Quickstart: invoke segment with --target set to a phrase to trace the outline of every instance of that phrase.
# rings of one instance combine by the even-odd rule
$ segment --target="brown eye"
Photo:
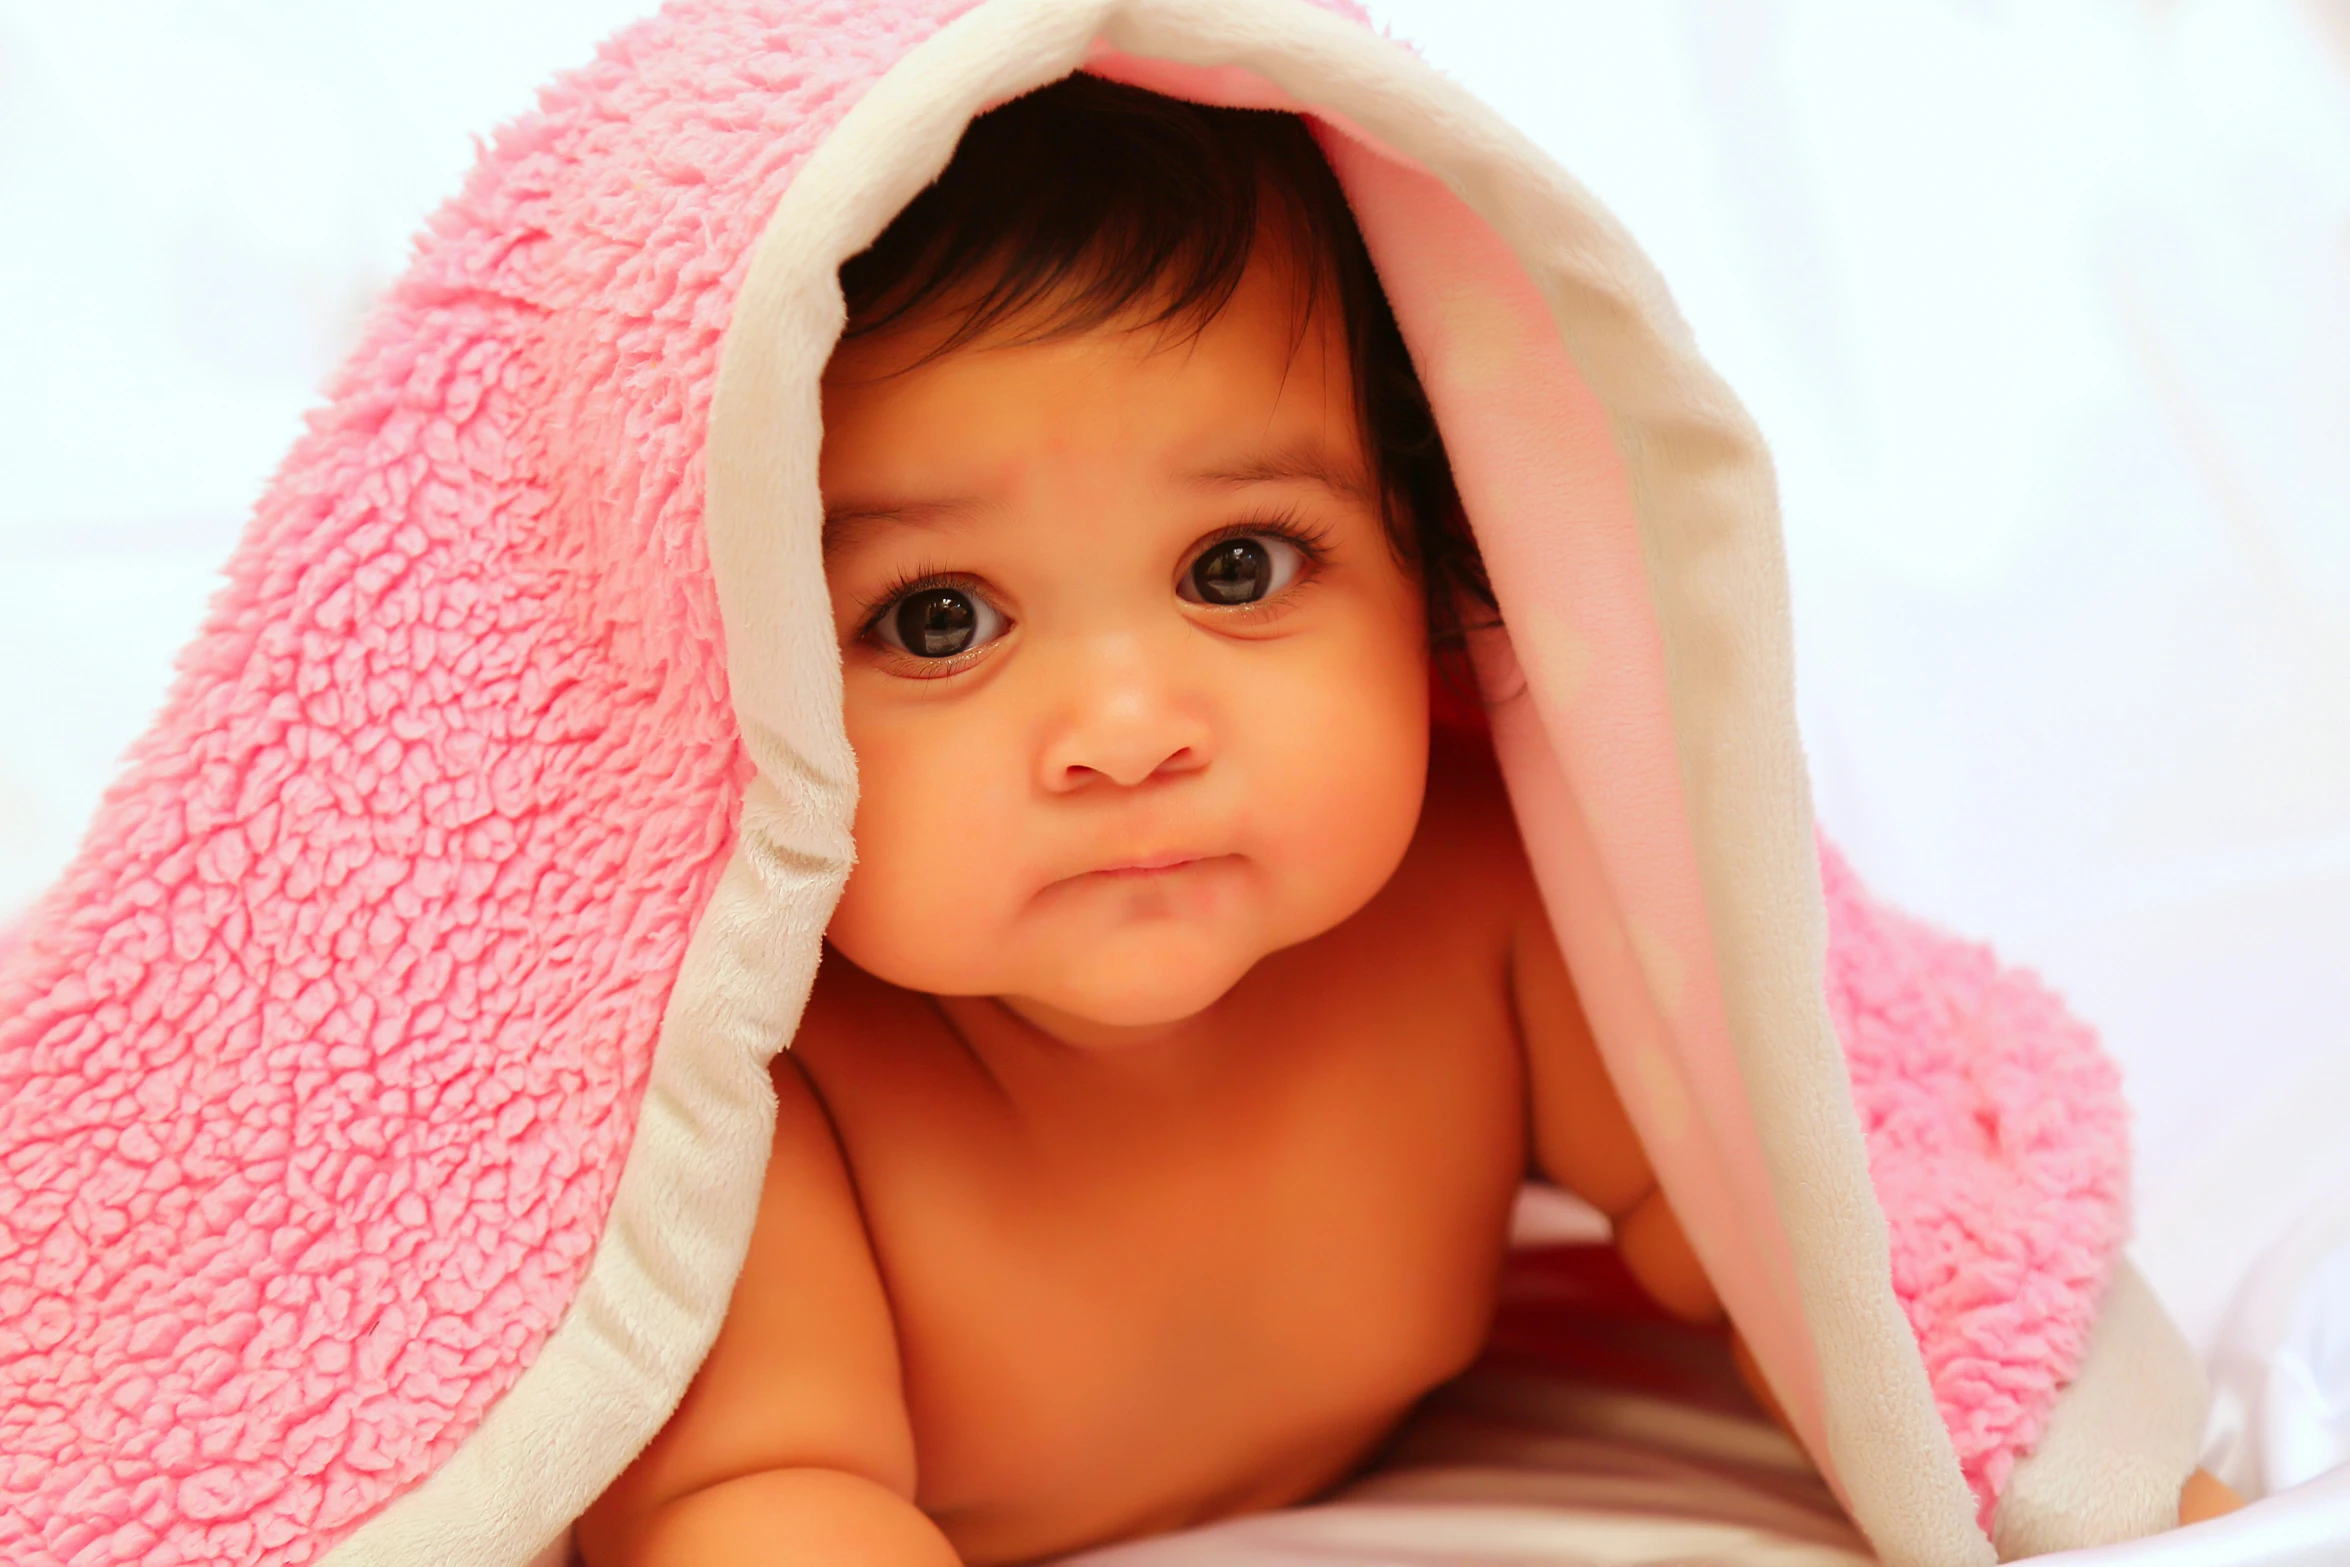
[[[1276,536],[1251,534],[1222,538],[1195,557],[1178,585],[1179,595],[1189,601],[1214,606],[1239,606],[1259,602],[1288,587],[1305,561],[1297,546]]]
[[[876,620],[873,633],[888,646],[920,659],[941,660],[954,657],[1001,636],[1004,616],[976,592],[950,585],[933,585],[910,590]]]

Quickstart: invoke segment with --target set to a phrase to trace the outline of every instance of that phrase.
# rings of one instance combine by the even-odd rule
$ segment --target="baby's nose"
[[[1201,705],[1164,671],[1127,650],[1105,651],[1076,672],[1070,702],[1039,756],[1042,785],[1050,792],[1067,793],[1105,782],[1127,787],[1200,770],[1209,764],[1211,735]]]

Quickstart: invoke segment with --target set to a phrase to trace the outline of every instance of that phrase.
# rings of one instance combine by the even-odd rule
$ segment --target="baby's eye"
[[[1249,534],[1222,538],[1195,557],[1178,584],[1178,595],[1189,601],[1218,606],[1237,606],[1259,602],[1289,587],[1305,563],[1305,553],[1294,543],[1272,534]]]
[[[957,586],[940,584],[913,588],[884,610],[873,624],[873,634],[887,646],[917,658],[943,660],[968,652],[1001,636],[1005,627],[1004,615],[978,593]]]

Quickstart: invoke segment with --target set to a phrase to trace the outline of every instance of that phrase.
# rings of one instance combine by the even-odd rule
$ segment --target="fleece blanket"
[[[2114,1074],[2087,1032],[2030,978],[1877,904],[1814,833],[1793,717],[1784,576],[1767,454],[1632,243],[1566,175],[1474,100],[1337,5],[1266,0],[675,0],[505,129],[431,229],[258,507],[164,709],[108,795],[75,862],[0,959],[0,1555],[12,1562],[521,1563],[553,1541],[665,1419],[714,1334],[745,1245],[774,1118],[765,1065],[791,1038],[848,863],[855,785],[819,552],[817,379],[842,322],[835,274],[942,165],[975,112],[1079,68],[1200,100],[1307,112],[1347,191],[1437,412],[1506,623],[1475,650],[1513,807],[1604,1055],[1673,1204],[1811,1460],[1884,1561],[1950,1567],[2160,1528],[2193,1459],[2203,1397],[2191,1356],[2126,1266],[2126,1126]]]

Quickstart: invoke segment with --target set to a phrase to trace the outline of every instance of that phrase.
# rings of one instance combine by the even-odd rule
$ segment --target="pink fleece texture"
[[[750,246],[796,168],[873,79],[972,0],[684,0],[618,37],[500,136],[430,232],[259,505],[160,717],[104,800],[77,859],[0,961],[0,1562],[307,1564],[435,1469],[529,1365],[570,1302],[603,1228],[685,943],[728,854],[745,777],[701,527],[703,435],[718,351]],[[2077,1359],[2119,1223],[2121,1131],[2109,1068],[2039,989],[1866,903],[1830,859],[1834,997],[1894,1231],[1896,1277],[1979,1493],[1988,1499]]]
[[[2011,1469],[2037,1442],[2060,1388],[2078,1368],[2126,1231],[2129,1157],[2126,1112],[2117,1071],[2088,1029],[2027,971],[2001,967],[1986,948],[1952,938],[1873,901],[1836,851],[1823,845],[1822,868],[1830,928],[1827,992],[1870,1150],[1873,1182],[1889,1221],[1894,1286],[1921,1347],[1929,1379],[1987,1530]]]
[[[970,0],[683,3],[620,35],[501,136],[430,232],[259,505],[170,696],[0,982],[0,1562],[304,1564],[431,1471],[530,1362],[576,1291],[610,1204],[680,955],[729,849],[744,779],[701,528],[701,444],[718,348],[748,249],[796,166],[875,76]]]

